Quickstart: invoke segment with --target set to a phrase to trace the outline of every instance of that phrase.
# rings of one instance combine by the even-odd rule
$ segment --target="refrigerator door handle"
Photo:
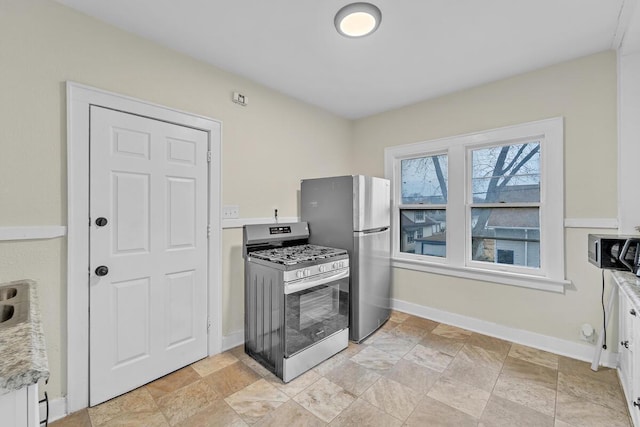
[[[383,232],[389,229],[388,225],[387,227],[383,227],[375,229],[370,230],[366,230],[361,233],[365,234],[371,234],[376,233]]]

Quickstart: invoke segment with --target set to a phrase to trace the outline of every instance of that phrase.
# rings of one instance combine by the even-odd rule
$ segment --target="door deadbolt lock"
[[[108,274],[109,270],[107,266],[100,266],[95,269],[95,274],[98,276],[104,276]]]
[[[98,227],[102,227],[106,225],[107,225],[108,221],[105,217],[98,217],[95,222]]]

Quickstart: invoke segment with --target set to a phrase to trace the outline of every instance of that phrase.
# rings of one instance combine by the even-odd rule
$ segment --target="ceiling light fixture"
[[[369,3],[359,2],[346,5],[337,12],[334,22],[336,28],[339,33],[347,37],[354,37],[352,38],[362,37],[372,33],[377,29],[381,21],[381,12],[379,8]]]

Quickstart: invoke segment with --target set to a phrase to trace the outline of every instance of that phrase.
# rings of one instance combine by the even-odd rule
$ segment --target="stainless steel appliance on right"
[[[390,228],[390,181],[385,179],[358,175],[333,177],[301,180],[301,220],[308,222],[310,231],[309,243],[320,245],[346,249],[351,257],[350,296],[350,341],[361,342],[387,321],[390,315],[390,300],[391,278],[390,249],[391,245]]]

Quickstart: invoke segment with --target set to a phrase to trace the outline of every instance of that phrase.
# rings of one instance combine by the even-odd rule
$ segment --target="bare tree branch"
[[[438,156],[433,156],[432,159],[435,169],[436,174],[440,187],[444,200],[446,201],[448,200],[448,196],[447,183],[442,170]]]
[[[540,146],[538,145],[527,154],[513,169],[509,175],[505,175],[502,183],[498,186],[500,189],[504,188],[511,179],[516,176],[518,171],[539,151]]]
[[[519,149],[518,151],[510,163],[510,164],[505,167],[504,170],[500,171],[502,172],[502,174],[512,168],[513,166],[527,146],[527,144],[522,144]]]

